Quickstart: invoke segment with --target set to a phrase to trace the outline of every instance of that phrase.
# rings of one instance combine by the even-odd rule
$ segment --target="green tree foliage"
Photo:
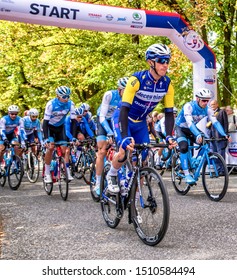
[[[9,104],[16,104],[20,106],[22,112],[29,108],[35,107],[40,110],[42,116],[47,101],[54,97],[56,87],[60,85],[67,85],[72,89],[73,95],[72,100],[78,105],[83,102],[87,102],[91,105],[93,113],[95,113],[106,90],[115,88],[118,78],[131,75],[135,71],[148,68],[144,58],[144,52],[149,45],[158,42],[168,43],[172,51],[172,60],[170,65],[169,74],[175,89],[176,102],[178,109],[186,101],[192,99],[192,64],[166,37],[154,36],[143,36],[91,31],[35,25],[11,22],[0,21],[0,38],[2,43],[0,47],[0,83],[1,93],[0,114],[4,115]],[[229,4],[221,4],[215,0],[206,0],[199,4],[195,1],[167,0],[157,2],[149,0],[144,1],[138,0],[109,0],[107,1],[94,1],[94,4],[103,4],[123,7],[138,8],[150,10],[175,11],[181,14],[190,25],[208,41],[216,52],[219,69],[219,85],[220,97],[223,101],[228,96],[228,103],[233,102],[235,84],[234,71],[229,71],[236,65],[236,44],[234,20],[231,21],[229,16],[236,17],[235,9],[231,11],[227,8],[235,6],[228,0]]]

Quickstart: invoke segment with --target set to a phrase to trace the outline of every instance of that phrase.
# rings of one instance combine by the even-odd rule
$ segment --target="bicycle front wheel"
[[[51,183],[45,183],[44,178],[45,174],[44,176],[45,172],[45,163],[43,163],[42,176],[43,185],[44,189],[48,195],[51,195],[53,188],[53,182]]]
[[[24,173],[22,162],[19,156],[15,155],[14,155],[10,164],[8,167],[8,179],[9,187],[13,190],[17,190],[19,187],[21,183]]]
[[[215,201],[220,201],[225,195],[227,191],[228,186],[229,178],[227,167],[225,162],[223,158],[220,154],[219,154],[215,152],[208,154],[209,159],[210,161],[210,165],[206,159],[203,165],[202,174],[202,181],[205,192],[210,200]]]
[[[6,173],[5,169],[1,167],[0,170],[0,186],[3,187],[4,187],[6,180]]]
[[[174,153],[171,160],[171,177],[173,185],[175,190],[178,194],[185,195],[189,192],[190,188],[190,187],[185,181],[185,176],[181,167],[180,154],[178,153]]]
[[[65,161],[63,157],[61,157],[59,161],[58,171],[57,176],[58,185],[59,185],[60,194],[63,200],[66,201],[68,197],[69,187],[69,183],[67,171]]]
[[[140,169],[140,185],[141,183],[140,193],[137,185],[138,181],[137,176],[135,179],[131,191],[131,213],[133,222],[136,232],[141,240],[147,245],[154,246],[158,244],[164,237],[168,228],[169,222],[170,211],[169,200],[168,194],[163,182],[162,178],[158,172],[153,168],[148,167],[144,167]]]
[[[99,194],[98,196],[94,190],[96,183],[96,161],[94,161],[94,162],[91,169],[90,174],[90,191],[92,198],[95,202],[99,202],[100,199]]]
[[[40,164],[38,159],[36,155],[31,152],[30,152],[28,156],[27,163],[26,172],[28,180],[32,183],[35,183],[38,179],[39,178]]]
[[[107,225],[111,228],[116,228],[120,222],[121,218],[122,218],[124,209],[123,208],[121,200],[120,194],[110,194],[107,190],[107,183],[106,176],[110,168],[110,165],[106,165],[103,170],[101,178],[100,193],[100,198],[102,213],[104,219]]]

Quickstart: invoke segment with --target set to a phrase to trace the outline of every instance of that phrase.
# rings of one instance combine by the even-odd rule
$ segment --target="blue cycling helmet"
[[[168,46],[167,46],[163,44],[154,44],[150,46],[149,46],[145,54],[146,60],[153,60],[153,61],[158,58],[170,58],[171,56],[171,52]]]
[[[86,103],[84,103],[80,106],[83,107],[85,111],[89,111],[90,109],[90,105]]]
[[[125,88],[129,78],[127,77],[123,77],[119,79],[117,83],[118,88],[120,89],[124,89]]]
[[[61,86],[57,88],[56,91],[57,96],[61,97],[66,96],[70,96],[71,92],[71,89],[69,87],[65,86]]]
[[[82,106],[80,107],[75,109],[75,114],[78,116],[82,116],[84,112],[84,108]]]

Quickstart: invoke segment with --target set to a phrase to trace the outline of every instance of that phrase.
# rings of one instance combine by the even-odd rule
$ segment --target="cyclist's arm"
[[[27,136],[24,128],[24,122],[22,118],[20,118],[19,123],[19,131],[21,138],[23,141],[27,140]]]
[[[48,128],[49,120],[44,119],[43,122],[42,128],[43,128],[44,139],[48,139],[49,136],[48,131],[49,129]]]
[[[0,121],[0,133],[2,140],[3,140],[7,139],[6,134],[6,121],[3,117]]]
[[[42,144],[43,139],[41,129],[41,125],[39,119],[37,119],[36,135],[37,136],[36,139],[37,137]]]
[[[70,116],[67,116],[65,120],[65,132],[68,139],[69,137],[70,142],[72,140],[73,136],[71,133],[71,121]]]
[[[112,135],[113,135],[113,133],[106,118],[107,112],[108,114],[109,106],[109,105],[112,99],[112,91],[108,91],[104,94],[100,108],[99,117],[99,121],[102,126],[105,130],[107,134]]]
[[[211,121],[214,127],[222,136],[226,137],[227,135],[224,130],[223,127],[220,122],[219,122],[214,114],[213,110],[209,108],[208,109],[208,117]]]
[[[94,134],[89,125],[88,122],[84,116],[82,119],[84,123],[85,128],[87,133],[91,138],[94,137]]]
[[[174,101],[174,89],[171,83],[170,82],[167,93],[164,98],[165,112],[165,127],[166,135],[168,136],[172,136],[173,132],[174,124],[174,117],[173,113]]]
[[[137,91],[139,90],[140,84],[139,80],[134,76],[131,76],[128,81],[122,97],[122,104],[120,112],[119,120],[121,129],[121,134],[122,138],[124,138],[128,136],[128,115],[130,107],[133,102],[133,100]]]
[[[186,103],[184,106],[184,117],[186,121],[188,127],[192,133],[196,137],[201,134],[201,133],[194,123],[194,121],[192,115],[193,109],[190,103]]]

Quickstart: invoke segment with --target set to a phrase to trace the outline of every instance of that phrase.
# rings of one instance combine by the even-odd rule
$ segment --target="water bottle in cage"
[[[72,163],[76,163],[77,159],[76,158],[75,152],[72,148],[71,153],[71,155]]]
[[[62,156],[62,151],[60,146],[59,146],[55,149],[57,149],[57,152],[58,156]]]

